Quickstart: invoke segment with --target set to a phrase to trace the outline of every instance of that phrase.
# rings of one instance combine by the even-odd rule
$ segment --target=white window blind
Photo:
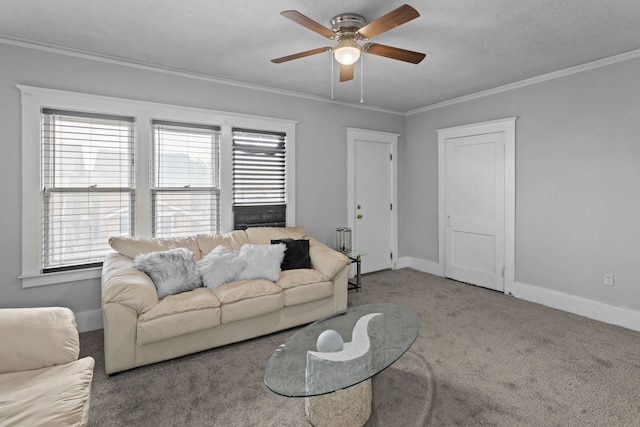
[[[43,272],[51,272],[99,265],[110,250],[108,238],[115,235],[133,236],[134,179],[133,172],[133,118],[98,114],[93,114],[43,108],[41,138],[42,222],[42,244],[41,263]]]
[[[219,160],[220,128],[215,126],[171,122],[154,120],[152,124],[153,132],[152,208],[152,223],[153,235],[157,237],[177,237],[202,233],[217,234],[220,228],[219,185]]]
[[[233,206],[286,205],[286,164],[285,160],[286,134],[256,131],[243,129],[233,129]]]

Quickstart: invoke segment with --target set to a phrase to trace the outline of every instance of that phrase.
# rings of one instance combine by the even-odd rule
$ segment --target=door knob
[[[363,215],[362,214],[358,214],[357,217],[357,219],[362,219],[363,217]]]

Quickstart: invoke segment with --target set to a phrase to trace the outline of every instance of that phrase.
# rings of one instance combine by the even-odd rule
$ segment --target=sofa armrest
[[[309,250],[312,267],[313,268],[321,272],[333,280],[338,273],[346,266],[350,265],[350,259],[343,254],[325,245],[314,238],[309,238]]]
[[[156,288],[150,277],[141,271],[133,267],[131,259],[118,253],[112,253],[107,255],[103,263],[102,274],[102,305],[109,303],[120,303],[133,309],[139,314],[146,312],[158,304],[158,297]]]
[[[74,314],[70,309],[63,307],[44,307],[42,308],[28,308],[0,309],[0,336],[2,340],[0,347],[0,374],[11,372],[34,370],[46,367],[70,363],[78,359],[79,353],[79,337]]]

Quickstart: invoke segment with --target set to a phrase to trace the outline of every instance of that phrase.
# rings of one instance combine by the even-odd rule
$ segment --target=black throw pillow
[[[282,238],[284,239],[271,240],[272,244],[284,243],[287,246],[281,266],[281,270],[303,269],[307,269],[311,268],[311,264],[309,252],[309,240],[304,239],[296,240],[289,238]]]

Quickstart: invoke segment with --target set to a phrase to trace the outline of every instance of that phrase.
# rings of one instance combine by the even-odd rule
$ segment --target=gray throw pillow
[[[224,284],[235,280],[238,275],[246,266],[246,261],[237,257],[237,253],[230,250],[223,245],[219,245],[201,260],[197,262],[197,266],[202,278],[204,284],[208,289],[212,290]]]
[[[194,253],[185,248],[170,249],[172,250],[141,254],[136,257],[133,262],[133,266],[147,274],[155,284],[159,299],[175,294],[192,290],[202,286],[202,279],[198,271],[194,258]]]

